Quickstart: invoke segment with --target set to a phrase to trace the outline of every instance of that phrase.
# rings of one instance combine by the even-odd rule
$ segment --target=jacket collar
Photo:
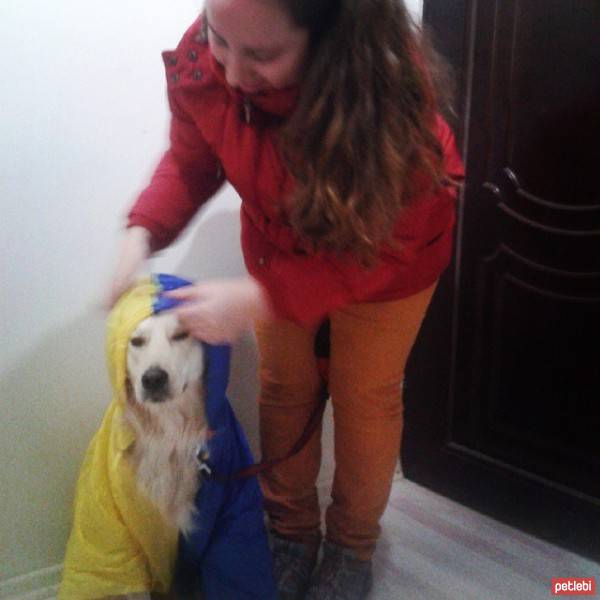
[[[227,90],[229,95],[240,106],[240,117],[250,124],[265,125],[272,125],[279,124],[291,115],[296,106],[299,95],[299,86],[295,85],[280,89],[270,89],[264,92],[253,94],[245,94],[229,85],[226,80],[223,68],[215,59],[209,49],[210,68],[215,77]]]

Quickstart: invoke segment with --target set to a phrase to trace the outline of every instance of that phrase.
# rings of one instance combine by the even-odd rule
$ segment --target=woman
[[[438,114],[433,73],[403,4],[395,0],[206,0],[205,13],[187,32],[175,51],[164,53],[172,118],[170,146],[149,184],[131,210],[111,291],[111,303],[128,286],[140,264],[151,252],[169,244],[226,179],[241,196],[242,245],[248,277],[204,282],[171,294],[188,302],[176,311],[184,327],[208,343],[230,342],[254,322],[260,358],[260,425],[263,460],[284,455],[301,434],[319,399],[322,384],[313,350],[315,335],[324,318],[331,322],[328,386],[334,410],[336,468],[321,564],[315,569],[321,540],[320,513],[315,483],[320,465],[320,438],[314,435],[299,454],[262,475],[261,483],[272,530],[276,577],[280,598],[341,599],[364,598],[372,584],[371,562],[399,453],[402,427],[401,386],[405,364],[437,282],[450,259],[457,182],[463,173],[450,129]]]

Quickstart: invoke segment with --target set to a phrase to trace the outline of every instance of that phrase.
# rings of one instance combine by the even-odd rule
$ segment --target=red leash
[[[281,457],[254,464],[240,470],[226,479],[229,480],[237,480],[247,478],[270,469],[296,455],[301,451],[317,429],[322,419],[326,407],[328,396],[327,388],[325,386],[319,403],[313,411],[300,437],[292,447],[288,453]]]
[[[315,340],[315,353],[317,360],[317,365],[323,384],[320,394],[320,401],[311,414],[307,423],[300,437],[285,456],[274,459],[259,462],[244,468],[229,476],[224,477],[213,473],[201,457],[198,457],[201,472],[208,477],[224,483],[231,481],[243,479],[254,476],[261,472],[268,470],[296,455],[301,451],[318,428],[323,416],[329,396],[327,384],[328,378],[330,348],[329,344],[330,334],[330,323],[328,319],[322,323],[317,332]]]

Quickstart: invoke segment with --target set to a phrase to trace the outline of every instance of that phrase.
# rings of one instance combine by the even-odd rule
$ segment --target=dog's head
[[[172,313],[166,312],[142,320],[130,337],[127,355],[127,374],[130,392],[136,402],[143,403],[147,402],[156,403],[168,401],[180,397],[189,387],[196,388],[201,385],[201,379],[203,371],[203,353],[201,345],[184,331]]]

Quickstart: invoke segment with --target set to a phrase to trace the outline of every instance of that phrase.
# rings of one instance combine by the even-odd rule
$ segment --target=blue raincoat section
[[[195,500],[198,511],[195,518],[195,529],[188,537],[180,536],[174,585],[179,594],[186,594],[199,585],[206,600],[277,600],[272,571],[272,563],[263,518],[262,497],[256,476],[238,480],[227,480],[228,476],[253,463],[249,445],[226,396],[229,372],[230,346],[216,346],[203,343],[205,355],[205,405],[207,422],[212,433],[206,448],[208,456],[206,464],[214,476],[205,476]],[[189,282],[172,276],[157,275],[154,281],[164,291],[190,284]],[[153,305],[154,313],[174,307],[177,302],[159,295]]]

